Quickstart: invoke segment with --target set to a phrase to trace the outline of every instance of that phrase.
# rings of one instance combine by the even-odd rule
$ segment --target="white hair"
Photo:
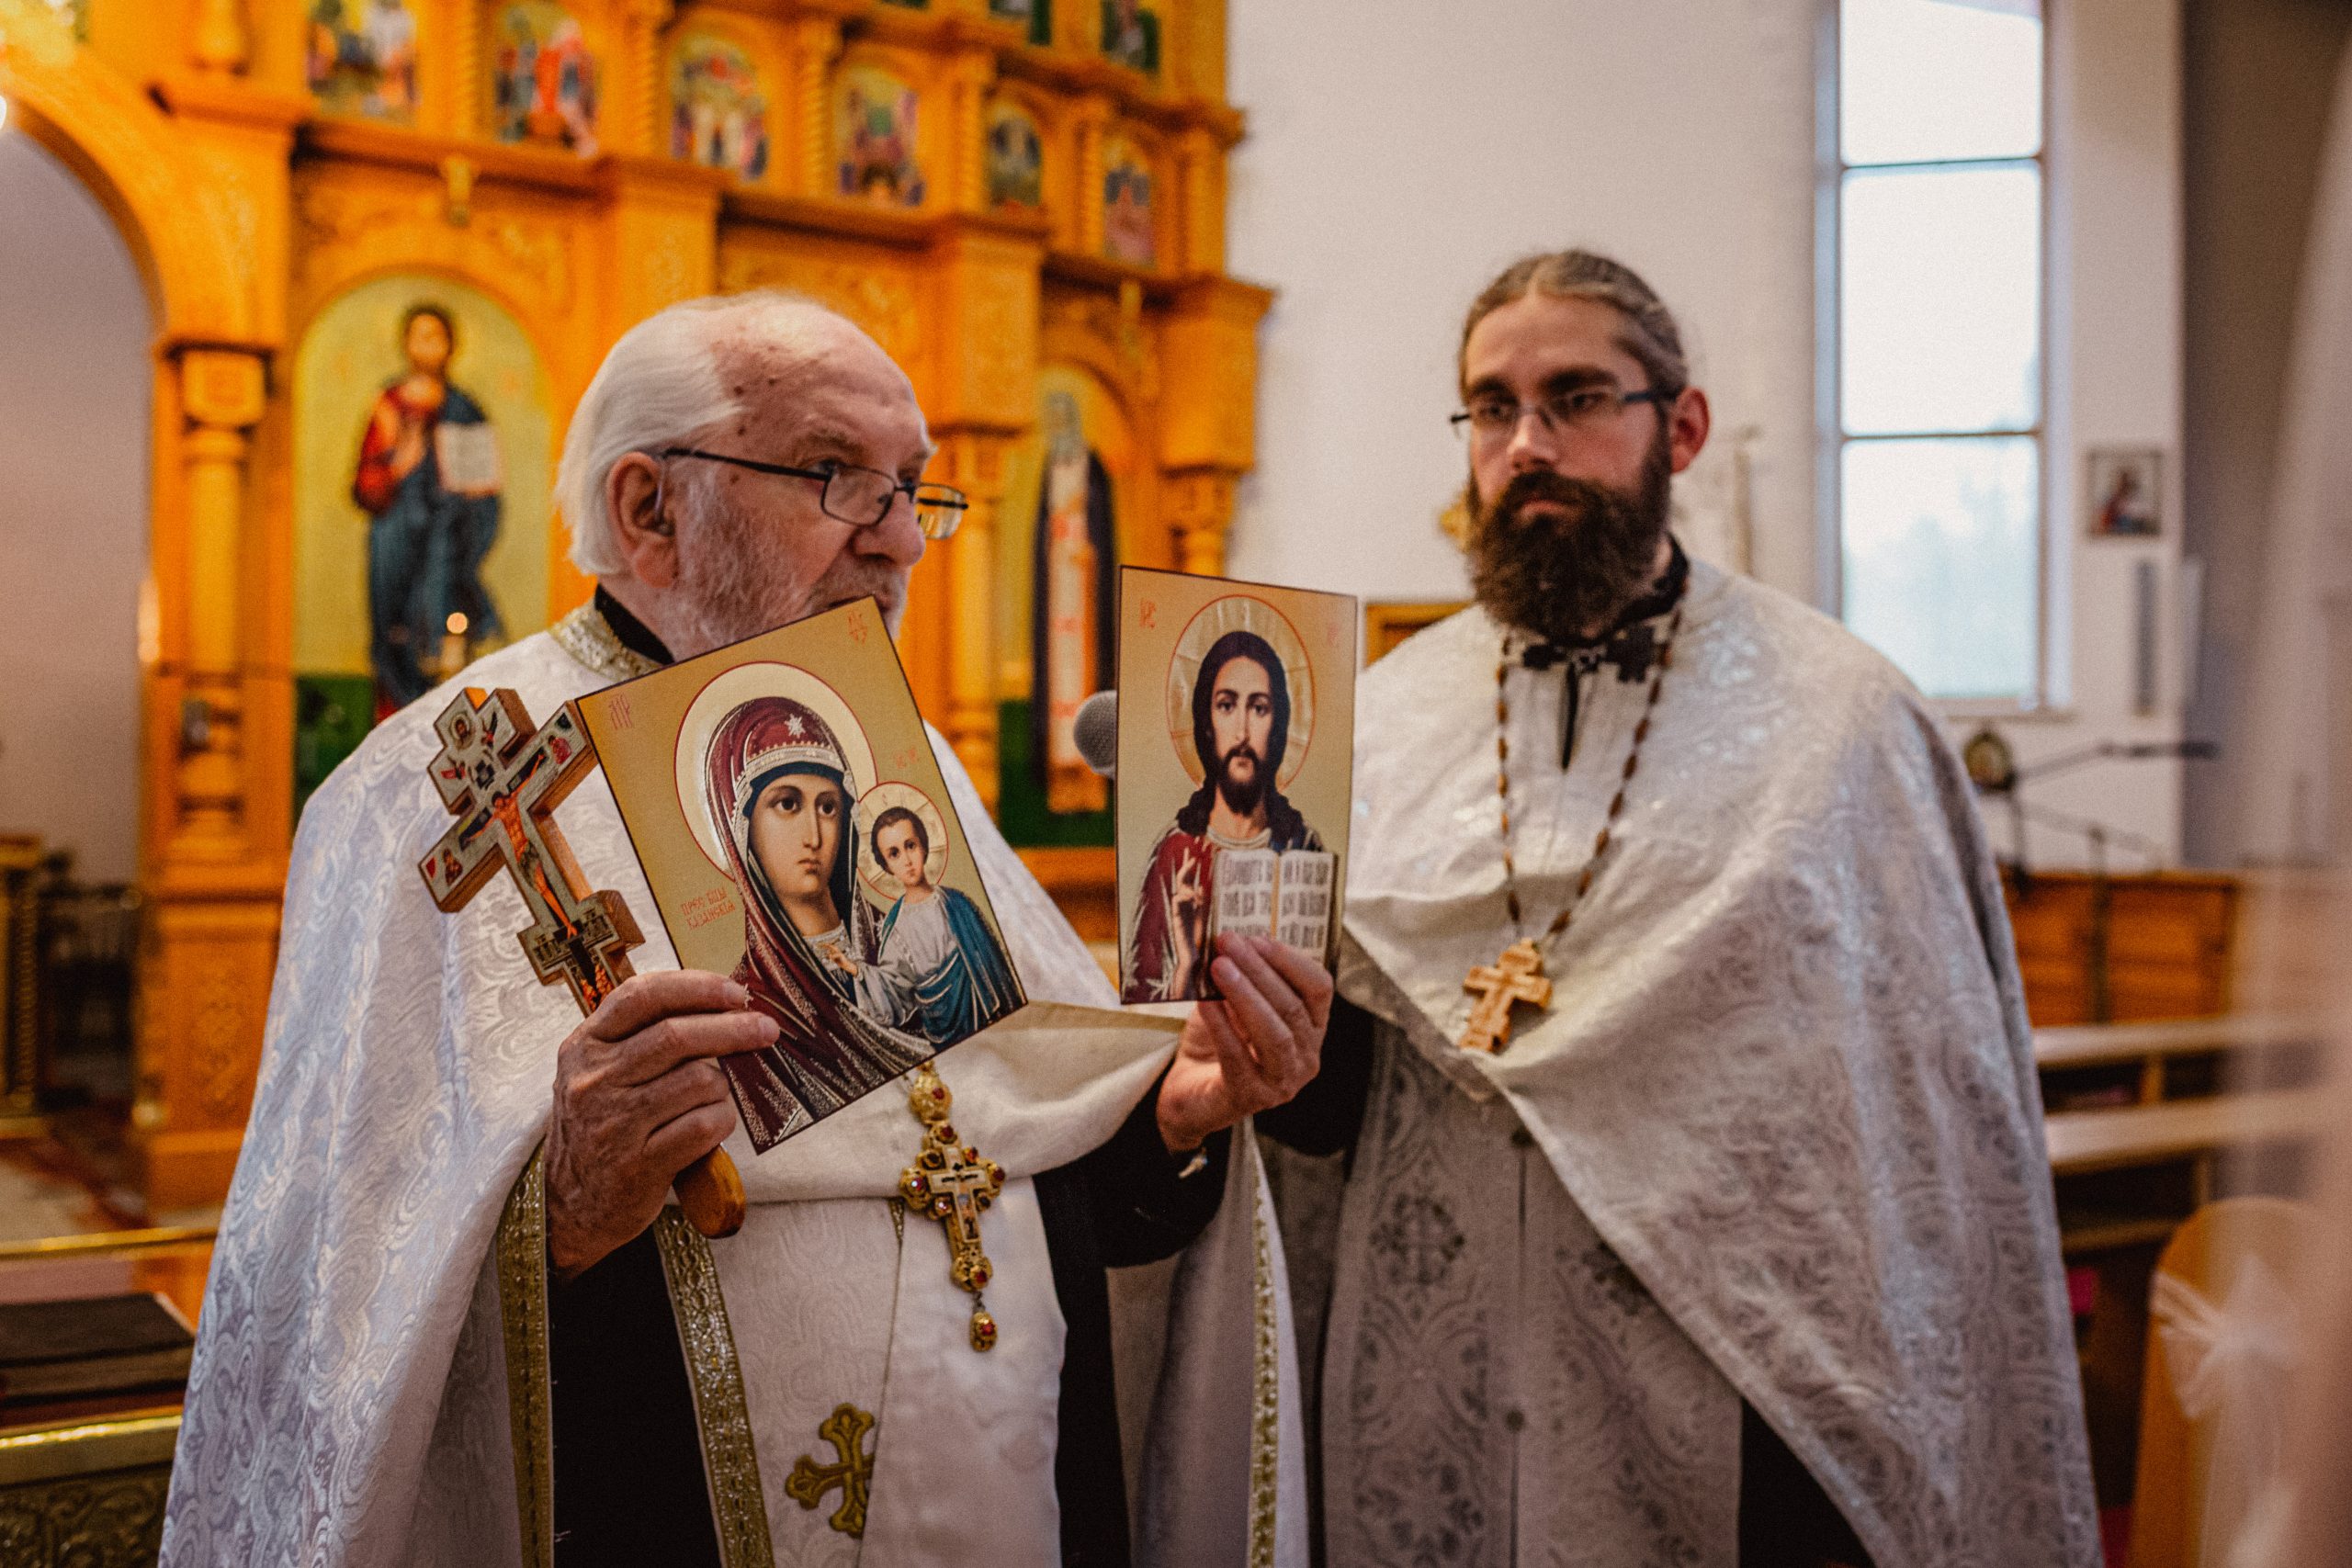
[[[813,319],[842,321],[837,312],[804,297],[772,289],[694,299],[673,305],[633,326],[614,344],[582,399],[570,423],[555,480],[554,499],[570,529],[570,559],[583,573],[605,576],[627,570],[605,495],[612,468],[622,457],[692,443],[704,433],[744,412],[744,402],[729,392],[719,371],[718,355],[722,344],[764,339],[796,351],[811,345]]]

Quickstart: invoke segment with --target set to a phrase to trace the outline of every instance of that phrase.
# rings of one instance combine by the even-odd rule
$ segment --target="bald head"
[[[763,292],[684,302],[643,321],[616,343],[576,413],[559,477],[558,497],[572,530],[572,558],[664,638],[673,653],[684,657],[858,597],[873,595],[894,623],[923,541],[910,507],[896,507],[880,524],[831,515],[824,474],[841,467],[869,468],[908,484],[920,478],[933,448],[910,378],[867,333],[836,312],[799,297]]]

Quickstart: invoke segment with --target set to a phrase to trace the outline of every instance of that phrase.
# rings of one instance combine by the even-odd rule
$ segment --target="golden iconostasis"
[[[973,495],[968,522],[918,569],[900,647],[919,703],[967,763],[1012,837],[1066,889],[1110,880],[1110,822],[1097,794],[1048,777],[1040,740],[1050,715],[1107,681],[1108,588],[1120,563],[1217,570],[1236,479],[1250,465],[1255,328],[1269,296],[1224,275],[1225,158],[1243,127],[1225,100],[1223,0],[0,0],[0,83],[11,134],[33,135],[110,213],[146,281],[155,321],[149,635],[142,638],[141,887],[146,901],[133,1134],[151,1208],[204,1203],[225,1192],[249,1106],[270,981],[287,852],[301,800],[381,717],[481,652],[539,629],[586,594],[547,493],[569,413],[615,335],[662,305],[710,291],[775,287],[811,295],[861,322],[908,369],[941,446],[931,475]],[[1089,658],[1041,660],[1048,631],[1076,627]]]

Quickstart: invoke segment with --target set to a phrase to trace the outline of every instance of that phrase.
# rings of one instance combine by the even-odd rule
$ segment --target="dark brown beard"
[[[1567,642],[1598,634],[1649,588],[1657,572],[1657,553],[1669,524],[1670,446],[1662,431],[1645,461],[1638,489],[1629,491],[1539,468],[1515,475],[1489,506],[1482,503],[1474,481],[1464,491],[1473,524],[1469,538],[1472,582],[1477,601],[1498,621],[1551,641]],[[1538,500],[1555,502],[1567,511],[1563,519],[1525,515],[1526,506]]]
[[[1216,779],[1217,791],[1227,807],[1238,815],[1247,818],[1256,811],[1264,797],[1267,783],[1264,759],[1253,750],[1250,752],[1255,764],[1249,784],[1236,782],[1230,771],[1230,762],[1247,747],[1245,743],[1226,754],[1219,761]]]

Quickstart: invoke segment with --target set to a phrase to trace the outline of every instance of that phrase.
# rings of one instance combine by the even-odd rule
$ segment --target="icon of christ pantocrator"
[[[1292,743],[1292,672],[1268,638],[1250,629],[1227,630],[1203,653],[1190,695],[1191,741],[1199,767],[1199,786],[1151,847],[1125,966],[1123,1001],[1184,1000],[1215,994],[1207,983],[1216,861],[1220,852],[1325,851],[1323,840],[1280,788]]]

